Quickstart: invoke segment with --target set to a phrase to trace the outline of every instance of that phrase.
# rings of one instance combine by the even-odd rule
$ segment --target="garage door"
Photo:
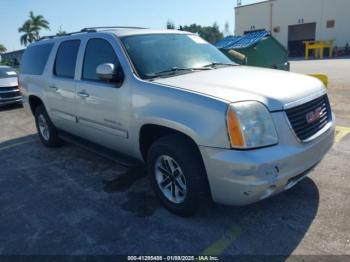
[[[303,41],[314,41],[316,37],[316,23],[307,23],[305,24],[291,25],[288,29],[288,46],[289,54],[291,57],[295,57],[304,56],[305,54],[305,45],[304,47]]]

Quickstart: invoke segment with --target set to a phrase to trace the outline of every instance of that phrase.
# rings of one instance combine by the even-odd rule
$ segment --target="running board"
[[[89,141],[71,134],[61,130],[59,130],[59,137],[63,140],[67,142],[78,146],[85,149],[86,150],[97,154],[105,158],[115,162],[127,168],[131,168],[143,166],[144,164],[140,161],[131,157],[127,156],[124,155],[118,152],[108,148],[101,146]]]

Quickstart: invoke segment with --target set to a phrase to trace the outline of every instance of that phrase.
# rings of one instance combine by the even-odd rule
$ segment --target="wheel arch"
[[[28,100],[31,111],[34,116],[35,112],[35,111],[37,107],[41,105],[45,106],[43,101],[39,96],[33,95],[29,95]]]
[[[139,148],[144,161],[146,161],[147,157],[147,153],[153,143],[160,138],[169,135],[177,135],[181,136],[185,138],[193,144],[198,151],[198,152],[202,158],[200,151],[198,147],[198,141],[191,131],[184,131],[184,128],[177,128],[173,126],[156,123],[146,123],[141,126],[139,130]]]

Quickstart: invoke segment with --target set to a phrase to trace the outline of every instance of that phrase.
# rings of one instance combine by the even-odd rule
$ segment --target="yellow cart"
[[[330,40],[328,41],[306,41],[302,42],[305,44],[305,60],[307,60],[309,59],[309,55],[311,50],[314,50],[316,59],[317,58],[319,58],[323,59],[324,57],[324,49],[328,48],[329,50],[329,57],[333,57],[333,48],[334,40]]]

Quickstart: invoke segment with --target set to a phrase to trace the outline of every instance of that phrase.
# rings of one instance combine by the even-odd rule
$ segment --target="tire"
[[[211,197],[205,169],[200,153],[196,145],[189,139],[180,135],[169,135],[158,140],[153,144],[148,152],[147,159],[147,171],[152,188],[164,206],[169,210],[177,215],[186,217],[194,215],[200,207],[207,207],[211,202]],[[165,168],[171,166],[174,171],[170,177],[169,167],[166,171]],[[175,198],[173,192],[177,192]]]
[[[44,106],[42,105],[41,105],[35,108],[35,121],[40,140],[46,146],[52,148],[61,146],[63,143],[61,139],[59,138],[57,129],[56,128],[50,119]]]

